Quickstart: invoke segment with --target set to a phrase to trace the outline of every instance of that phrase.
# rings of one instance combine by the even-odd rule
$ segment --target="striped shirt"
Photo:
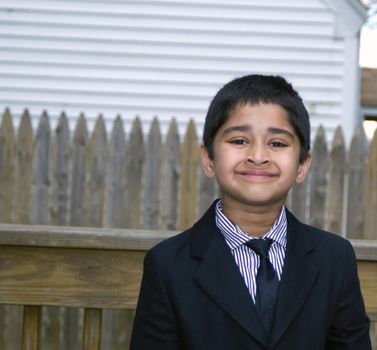
[[[256,288],[256,277],[259,264],[259,256],[251,249],[244,244],[255,237],[249,236],[236,225],[231,222],[225,215],[222,210],[222,202],[220,199],[216,205],[216,225],[224,236],[226,242],[229,247],[252,298],[255,304]],[[287,220],[284,206],[278,217],[269,231],[260,238],[271,238],[273,242],[269,250],[269,258],[278,276],[279,282],[281,279],[287,242]]]

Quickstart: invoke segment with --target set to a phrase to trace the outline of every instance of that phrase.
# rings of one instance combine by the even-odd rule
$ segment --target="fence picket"
[[[327,221],[326,229],[337,234],[342,234],[343,214],[343,200],[345,177],[346,170],[345,145],[342,130],[339,126],[335,132],[329,156],[328,172],[329,176],[327,196],[328,196]]]
[[[364,232],[364,219],[366,191],[366,187],[365,174],[367,157],[367,141],[363,126],[361,125],[356,130],[351,142],[351,145],[349,153],[348,170],[348,188],[347,211],[347,225],[346,236],[350,239],[359,239],[363,238]]]
[[[114,122],[109,143],[109,159],[107,163],[108,172],[106,175],[106,181],[105,210],[104,227],[125,227],[125,177],[126,155],[126,139],[122,121],[118,116]],[[125,327],[123,319],[124,311],[114,310],[104,310],[103,315],[102,334],[103,332],[102,343],[103,349],[118,349],[122,339]]]
[[[145,157],[145,150],[143,132],[140,119],[136,117],[133,123],[131,132],[129,136],[126,151],[127,154],[126,163],[125,218],[125,227],[130,228],[140,228],[141,222],[141,209],[142,183]],[[133,321],[133,310],[121,310],[115,311],[116,315],[116,321],[113,328],[113,333],[117,340],[116,345],[118,346],[116,350],[120,350],[129,347],[130,338]]]
[[[104,225],[107,227],[124,227],[125,195],[124,197],[125,185],[125,178],[126,146],[125,135],[121,118],[117,117],[114,123],[109,144],[109,160],[107,164],[108,170],[106,177],[105,215],[104,220]]]
[[[163,146],[161,166],[161,183],[160,187],[161,191],[161,217],[160,228],[163,229],[175,230],[177,226],[178,209],[178,191],[180,172],[180,142],[176,120],[174,118],[170,124],[166,140]]]
[[[367,175],[367,196],[366,200],[365,223],[365,228],[364,239],[377,239],[377,217],[376,213],[377,203],[377,130],[369,146],[368,162]]]
[[[198,194],[199,198],[198,213],[198,217],[202,216],[204,213],[206,211],[213,201],[215,197],[215,182],[214,178],[211,178],[207,177],[202,169],[200,169],[199,176],[199,192]]]
[[[75,226],[84,226],[87,224],[86,215],[87,209],[85,201],[86,196],[85,193],[87,177],[88,141],[88,135],[85,117],[81,114],[77,123],[73,139],[71,185],[70,200],[70,209],[69,224]],[[80,315],[78,309],[68,307],[64,309],[63,318],[63,348],[68,349],[79,349],[81,338],[80,335],[79,319]]]
[[[85,309],[84,319],[83,332],[83,341],[82,350],[101,350],[101,323],[102,309],[96,309],[90,308],[92,309]]]
[[[15,197],[14,222],[17,223],[28,224],[30,216],[31,196],[31,181],[33,154],[33,133],[30,116],[27,109],[23,114],[18,132],[17,143],[16,171],[15,188]]]
[[[11,213],[10,219],[13,223],[29,224],[29,218],[31,198],[31,179],[32,169],[33,147],[33,137],[30,116],[26,110],[23,114],[19,128],[17,142],[9,155],[11,157],[15,156],[14,199],[13,218]],[[11,343],[18,350],[21,346],[22,324],[22,318],[23,310],[22,306],[14,305],[0,306],[1,312],[5,313],[6,324],[1,327],[2,332],[5,332],[5,343]],[[8,121],[9,127],[8,132],[13,133],[11,126]],[[9,183],[9,189],[13,188]],[[14,162],[9,157],[9,161]],[[1,325],[2,320],[0,320]]]
[[[88,153],[88,167],[89,171],[88,178],[88,184],[87,197],[86,201],[88,206],[88,225],[94,227],[103,227],[104,198],[105,194],[105,183],[108,154],[106,130],[102,115],[100,115],[96,122],[94,131],[91,138]]]
[[[52,166],[51,172],[52,174],[52,191],[51,214],[51,223],[55,225],[66,225],[68,221],[68,198],[69,190],[68,186],[70,158],[70,132],[66,115],[63,113],[60,117],[54,134],[51,160]]]
[[[144,177],[145,181],[144,188],[142,218],[143,228],[150,229],[157,229],[158,227],[160,211],[159,198],[161,170],[161,155],[162,149],[160,128],[156,117],[154,118],[151,125],[146,145],[145,160],[145,173]]]
[[[70,155],[70,134],[68,125],[68,121],[64,113],[62,113],[59,120],[51,141],[51,170],[51,189],[52,187],[50,207],[51,217],[50,222],[54,225],[67,225],[68,201],[68,186]],[[41,349],[60,349],[61,318],[61,314],[66,312],[64,308],[54,307],[42,307],[42,324],[43,324],[41,340]]]
[[[8,223],[12,221],[13,195],[14,165],[15,144],[14,135],[14,129],[10,112],[7,108],[3,115],[0,128],[0,184],[1,182],[0,191],[0,222],[4,223]]]
[[[41,314],[41,306],[25,306],[24,309],[23,335],[22,340],[22,345],[21,350],[39,350],[40,338]]]
[[[71,184],[70,203],[70,215],[69,224],[75,226],[86,226],[86,212],[87,208],[85,206],[85,186],[87,178],[88,135],[85,117],[81,114],[77,123],[73,141],[73,152]]]
[[[31,206],[30,223],[35,224],[47,224],[50,222],[49,209],[49,195],[50,177],[49,173],[50,169],[50,130],[49,119],[46,112],[44,112],[40,119],[39,125],[35,139],[34,150],[34,155],[32,169],[32,189],[31,196],[33,205]]]
[[[180,199],[181,197],[180,206],[180,229],[185,229],[192,225],[196,217],[197,197],[197,179],[199,159],[199,155],[196,128],[193,120],[190,120],[183,140],[181,159],[181,180]]]
[[[50,161],[51,139],[51,133],[50,129],[49,118],[46,112],[43,113],[40,119],[34,142],[34,153],[32,165],[31,198],[31,203],[33,203],[30,209],[30,223],[35,224],[50,224],[50,200],[49,196],[50,180]],[[51,309],[41,308],[41,315],[45,326],[41,342],[45,345],[45,335],[51,336],[51,333],[47,332],[51,329],[53,322],[50,321],[57,318],[56,317]]]
[[[126,162],[126,185],[125,194],[126,198],[124,216],[125,214],[125,227],[130,228],[140,228],[140,213],[143,170],[144,158],[145,156],[143,134],[140,118],[136,117],[133,123],[131,132],[129,136],[126,151],[127,155]]]
[[[326,201],[327,179],[327,147],[325,130],[323,126],[320,126],[314,141],[313,150],[312,152],[313,158],[310,174],[311,181],[310,192],[310,224],[321,229],[325,227],[325,207]]]
[[[308,196],[307,194],[309,182],[307,178],[304,183],[299,184],[295,184],[292,189],[290,196],[290,204],[289,208],[300,221],[304,222],[308,222],[308,219],[306,214],[307,210],[307,204]]]

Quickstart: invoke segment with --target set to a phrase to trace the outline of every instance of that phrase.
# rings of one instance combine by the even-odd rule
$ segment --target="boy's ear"
[[[202,144],[200,148],[201,164],[202,168],[205,174],[209,177],[213,177],[214,175],[214,168],[212,159],[209,156],[207,148],[203,145]]]
[[[310,153],[309,153],[306,158],[303,162],[299,164],[298,170],[296,178],[296,183],[298,184],[303,183],[305,179],[307,174],[309,171],[312,160],[312,157]]]

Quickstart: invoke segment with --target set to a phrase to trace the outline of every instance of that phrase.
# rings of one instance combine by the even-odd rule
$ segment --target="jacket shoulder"
[[[215,208],[216,200],[196,223],[194,223],[192,227],[167,239],[162,241],[152,248],[148,253],[157,255],[162,254],[169,254],[172,256],[185,252],[189,254],[193,253],[195,256],[201,252],[205,251],[212,240],[219,232],[215,222]]]
[[[287,215],[288,221],[288,225],[291,226],[296,233],[298,238],[310,241],[315,247],[322,248],[319,250],[328,250],[333,252],[335,249],[344,248],[342,249],[352,248],[351,243],[345,238],[340,235],[300,222],[292,213],[288,212]]]

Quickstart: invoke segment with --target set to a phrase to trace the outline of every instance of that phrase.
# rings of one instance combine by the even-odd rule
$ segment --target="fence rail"
[[[149,130],[143,130],[141,121],[136,117],[130,131],[126,134],[120,117],[115,120],[110,135],[106,131],[103,118],[98,116],[93,132],[88,132],[85,115],[81,115],[73,131],[69,129],[67,118],[62,114],[55,129],[51,131],[48,113],[42,114],[38,127],[34,130],[27,110],[23,115],[19,126],[15,131],[10,110],[4,110],[0,127],[0,223],[7,224],[74,226],[85,238],[86,227],[107,228],[101,233],[110,241],[112,229],[118,228],[127,229],[179,230],[189,226],[201,215],[217,195],[217,188],[214,181],[205,177],[199,166],[198,138],[195,124],[190,120],[183,138],[178,132],[177,124],[173,118],[166,135],[161,134],[158,118],[153,121]],[[377,132],[369,145],[362,127],[356,130],[349,149],[345,145],[342,131],[339,127],[330,146],[323,128],[319,128],[312,145],[313,160],[312,169],[306,182],[292,190],[287,205],[303,221],[318,227],[328,229],[352,239],[377,240]],[[62,349],[77,349],[79,336],[76,325],[83,323],[83,312],[66,307],[63,311],[52,308],[43,308],[41,318],[42,326],[41,349],[53,349],[58,342]],[[115,311],[111,312],[103,312],[104,348],[125,349],[129,340],[129,332],[123,324],[132,322],[132,312]],[[6,345],[19,338],[11,324],[20,323],[20,310],[5,305],[0,307],[0,349],[7,349]],[[73,237],[71,245],[78,244]]]
[[[84,307],[84,317],[81,338],[81,348],[93,350],[101,349],[102,323],[103,309],[135,309],[142,272],[142,262],[146,251],[156,243],[176,233],[166,231],[114,229],[41,226],[27,225],[8,225],[0,224],[0,266],[4,267],[0,271],[0,304],[12,304],[23,305],[23,331],[19,330],[23,350],[39,350],[41,323],[41,305],[79,307]],[[362,289],[368,313],[373,321],[377,323],[377,241],[366,241],[354,240],[353,244],[357,254]],[[376,347],[376,323],[372,324],[371,335]]]

